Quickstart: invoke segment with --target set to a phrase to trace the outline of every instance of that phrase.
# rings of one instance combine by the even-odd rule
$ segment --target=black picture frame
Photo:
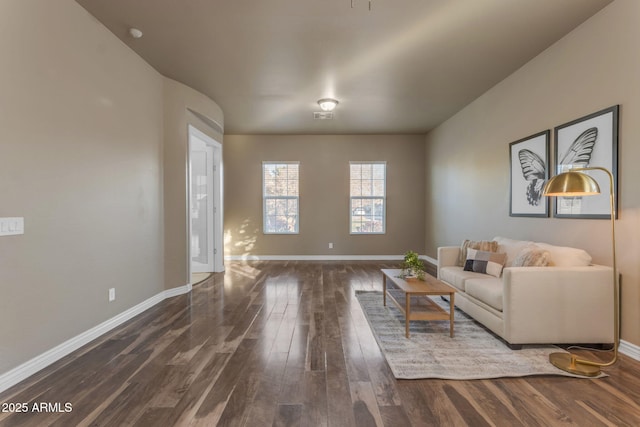
[[[549,199],[541,194],[545,183],[549,178],[550,150],[550,130],[546,130],[513,142],[509,144],[510,172],[510,205],[509,216],[514,217],[549,217]]]
[[[614,106],[601,110],[556,127],[554,131],[555,148],[554,157],[555,161],[554,170],[556,174],[578,167],[590,167],[597,166],[607,168],[613,174],[615,201],[615,209],[617,218],[618,192],[618,127],[619,105]],[[601,190],[601,194],[593,196],[581,197],[556,197],[553,209],[554,218],[610,219],[609,180],[607,174],[601,171],[584,171],[596,180]]]

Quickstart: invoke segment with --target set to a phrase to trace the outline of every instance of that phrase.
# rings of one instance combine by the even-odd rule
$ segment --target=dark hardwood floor
[[[0,413],[0,426],[187,426],[429,426],[548,426],[563,425],[586,426],[640,426],[640,363],[622,355],[617,365],[605,370],[610,377],[599,379],[578,379],[562,377],[539,377],[466,381],[426,380],[395,380],[380,351],[354,295],[355,290],[382,290],[380,269],[396,266],[383,263],[231,262],[225,274],[217,274],[195,286],[192,293],[167,300],[0,395],[0,403],[27,402],[31,411],[33,403],[60,403],[44,412]]]

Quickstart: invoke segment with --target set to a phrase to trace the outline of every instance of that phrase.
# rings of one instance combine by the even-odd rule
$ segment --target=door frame
[[[197,138],[204,142],[213,149],[213,214],[214,216],[213,227],[210,231],[209,239],[212,239],[214,252],[213,259],[213,272],[224,272],[223,205],[223,179],[222,156],[222,144],[189,123],[188,128],[188,141],[187,164],[186,172],[187,178],[187,194],[186,201],[187,223],[187,252],[189,283],[191,282],[192,267],[191,254],[191,163],[192,138]]]

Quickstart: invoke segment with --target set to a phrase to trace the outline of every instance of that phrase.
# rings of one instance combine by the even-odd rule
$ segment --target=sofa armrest
[[[438,268],[452,266],[457,266],[457,263],[460,250],[460,246],[447,246],[443,247],[438,247],[437,254],[437,258]]]
[[[565,343],[612,343],[614,339],[614,325],[613,304],[614,296],[612,267],[593,265],[582,267],[515,267],[505,268],[503,274],[503,298],[505,334],[504,339],[513,344],[528,342]]]

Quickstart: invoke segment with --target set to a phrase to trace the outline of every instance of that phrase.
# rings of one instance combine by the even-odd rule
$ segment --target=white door
[[[191,218],[190,229],[190,245],[191,267],[192,273],[205,272],[214,272],[214,254],[213,233],[214,229],[213,202],[213,147],[209,146],[198,136],[190,134],[190,214]]]
[[[189,274],[201,272],[224,272],[223,237],[223,182],[222,159],[222,145],[204,133],[189,124],[189,170],[188,175],[189,187],[187,205],[189,221]]]

